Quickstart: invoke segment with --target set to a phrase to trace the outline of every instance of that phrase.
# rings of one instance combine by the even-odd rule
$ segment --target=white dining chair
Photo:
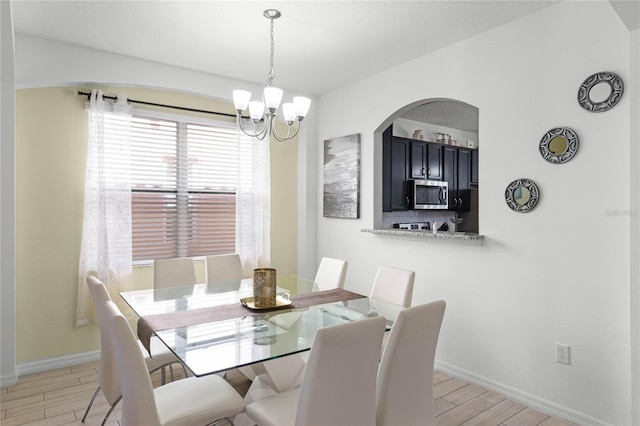
[[[434,302],[405,309],[399,313],[391,329],[388,340],[381,359],[378,375],[376,405],[376,426],[417,425],[436,426],[433,396],[433,372],[435,353],[446,304],[443,300]]]
[[[223,254],[221,255],[214,255],[206,256],[206,282],[219,282],[224,281],[239,280],[243,279],[243,270],[241,260],[239,254]]]
[[[386,321],[384,317],[375,317],[369,319],[322,328],[318,330],[314,339],[304,378],[300,387],[248,404],[245,413],[259,426],[317,425],[336,426],[375,425],[375,397],[376,377],[380,355],[381,343]]]
[[[314,281],[318,291],[340,288],[344,288],[348,263],[346,260],[327,257],[323,257],[318,268]],[[308,362],[309,352],[305,352],[297,355],[303,363]],[[292,386],[299,385],[299,379],[295,379],[292,375],[293,379],[288,379]],[[301,364],[302,369],[295,374],[300,378],[304,373],[304,364]],[[298,367],[296,364],[296,371]]]
[[[118,403],[122,394],[120,384],[120,374],[117,370],[115,355],[115,350],[109,337],[108,326],[109,319],[105,310],[106,303],[112,300],[104,284],[95,277],[91,276],[86,280],[96,311],[100,334],[100,358],[98,370],[98,386],[82,418],[83,423],[101,389],[110,407],[103,420],[103,426]],[[151,341],[151,357],[141,342],[137,340],[138,349],[146,364],[145,372],[152,373],[171,364],[179,362],[177,358],[159,339],[154,337]],[[162,383],[166,382],[162,374]]]
[[[403,269],[385,266],[379,266],[371,290],[370,297],[405,307],[411,306],[415,276],[415,272],[410,270]]]
[[[223,254],[221,255],[210,255],[205,257],[206,267],[206,283],[241,280],[244,278],[243,273],[243,268],[239,254]],[[238,370],[250,380],[254,380],[256,375],[264,372],[264,367],[260,364],[256,365],[239,367]],[[220,374],[224,377],[224,372]]]
[[[345,260],[327,257],[323,257],[318,268],[315,278],[315,281],[319,290],[327,290],[337,288],[344,288],[344,284],[347,270],[348,262]]]
[[[204,425],[215,424],[224,420],[232,424],[232,418],[243,411],[245,404],[243,399],[230,384],[220,377],[214,374],[198,378],[190,377],[166,384],[154,389],[150,378],[144,368],[144,360],[138,348],[134,334],[128,322],[113,302],[106,302],[106,309],[108,313],[110,326],[109,335],[115,350],[122,389],[122,405],[121,426],[136,425],[154,426],[185,425]]]
[[[196,284],[197,283],[193,259],[189,257],[179,257],[181,258],[158,259],[154,259],[154,289],[173,287]]]

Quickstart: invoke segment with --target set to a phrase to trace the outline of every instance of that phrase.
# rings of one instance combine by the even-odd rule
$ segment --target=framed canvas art
[[[359,197],[360,185],[360,134],[354,134],[324,141],[324,158],[323,175],[324,179],[323,194],[323,216],[334,218],[359,218],[360,201]]]

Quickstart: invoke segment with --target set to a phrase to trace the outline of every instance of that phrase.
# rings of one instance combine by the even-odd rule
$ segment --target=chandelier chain
[[[268,74],[267,79],[266,85],[271,88],[274,78],[275,78],[274,63],[275,44],[274,39],[274,17],[270,17],[270,38],[271,42],[270,51],[270,70]]]

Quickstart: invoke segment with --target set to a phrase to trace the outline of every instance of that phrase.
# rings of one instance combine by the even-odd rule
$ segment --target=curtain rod
[[[152,106],[174,109],[185,111],[195,112],[209,114],[231,117],[235,118],[236,114],[225,113],[191,108],[171,105],[150,102],[138,100],[130,99],[128,97],[127,101],[133,103]],[[74,93],[78,96],[87,96],[87,99],[90,100],[91,92],[77,91]],[[113,100],[117,100],[116,96],[103,95],[103,98]]]

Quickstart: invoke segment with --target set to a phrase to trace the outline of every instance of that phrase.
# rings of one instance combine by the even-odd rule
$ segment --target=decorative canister
[[[256,268],[254,271],[254,280],[253,284],[254,292],[254,303],[256,307],[267,308],[276,306],[276,269],[270,268]]]
[[[413,139],[423,140],[424,138],[424,134],[423,136],[422,130],[415,130],[412,136]]]

